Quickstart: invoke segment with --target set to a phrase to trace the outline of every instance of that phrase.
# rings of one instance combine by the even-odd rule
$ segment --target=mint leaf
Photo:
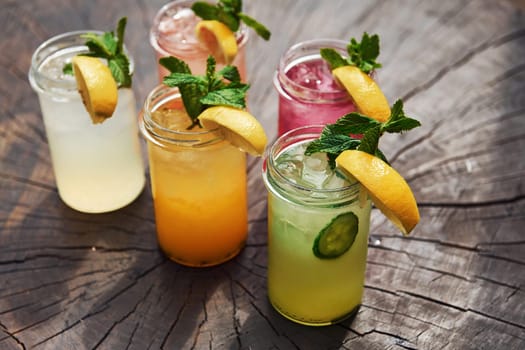
[[[128,18],[124,17],[118,21],[117,28],[117,51],[115,52],[122,53],[123,53],[124,38],[125,34],[125,28],[127,23],[127,19]]]
[[[72,63],[67,63],[63,66],[62,72],[66,75],[72,75],[74,74],[73,70]]]
[[[88,34],[81,36],[87,40],[85,43],[89,50],[89,56],[109,59],[113,54],[110,49],[111,48],[106,47],[106,44],[103,36],[98,35],[93,33],[88,33]]]
[[[382,67],[380,63],[376,62],[376,58],[378,57],[379,53],[379,38],[378,34],[370,36],[365,32],[362,37],[361,42],[357,42],[356,39],[352,38],[349,45],[347,46],[347,50],[349,54],[348,62],[352,65],[354,65],[361,69],[365,73],[369,73],[373,70]]]
[[[106,32],[101,35],[93,33],[87,33],[81,36],[86,40],[85,44],[88,48],[88,52],[81,55],[85,56],[96,57],[106,59],[109,68],[116,82],[119,87],[131,87],[132,83],[132,78],[130,66],[130,61],[124,50],[124,41],[125,29],[127,22],[127,18],[123,17],[118,21],[117,28],[117,38],[113,32]],[[64,74],[69,74],[73,75],[73,70],[66,64],[63,68]]]
[[[368,130],[364,133],[359,146],[357,149],[361,151],[366,152],[370,154],[375,155],[378,148],[379,139],[381,135],[381,126],[379,125],[375,127]]]
[[[333,154],[340,154],[343,150],[356,149],[360,145],[360,141],[351,137],[347,135],[338,134],[331,137],[322,138],[312,141],[307,147],[304,153],[306,155],[310,155],[319,152],[323,152]]]
[[[121,53],[108,60],[108,66],[114,78],[119,86],[124,87],[131,87],[132,79],[129,70],[129,61],[127,56]]]
[[[184,106],[192,122],[190,129],[195,126],[199,125],[198,117],[206,108],[216,105],[224,105],[242,109],[246,107],[246,93],[250,86],[240,82],[240,76],[237,68],[232,66],[226,66],[216,73],[216,60],[210,55],[207,60],[206,75],[192,75],[188,66],[185,62],[175,57],[162,58],[158,61],[172,73],[163,78],[163,83],[168,86],[178,87],[183,101]]]
[[[200,102],[205,105],[223,105],[230,106],[236,108],[242,109],[246,107],[245,101],[244,97],[248,87],[243,88],[224,89],[220,90],[212,91],[200,99]]]
[[[243,13],[239,13],[238,15],[241,20],[248,26],[255,30],[257,34],[263,38],[265,40],[269,40],[271,36],[271,32],[262,24],[257,21],[251,17]]]
[[[379,55],[379,35],[374,35],[370,36],[365,32],[363,35],[361,43],[361,53],[363,61],[373,62]]]
[[[320,50],[321,56],[329,65],[332,71],[337,68],[339,67],[348,65],[348,63],[335,49],[329,48],[323,48]]]
[[[218,73],[218,74],[231,82],[239,82],[241,81],[241,77],[237,67],[233,66],[225,66],[225,67],[221,69]]]
[[[350,42],[347,46],[348,57],[346,59],[333,49],[321,49],[321,55],[329,64],[332,70],[339,67],[349,65],[356,66],[364,72],[368,74],[375,69],[382,67],[376,60],[379,55],[379,38],[378,34],[370,36],[365,32],[362,37],[361,42],[358,42],[355,38],[351,38]]]
[[[410,130],[421,125],[419,121],[408,117],[404,114],[403,109],[403,104],[401,100],[397,100],[391,109],[391,115],[389,119],[384,126],[383,130],[390,133],[398,133]]]
[[[265,40],[269,40],[271,33],[264,25],[258,22],[253,18],[242,12],[242,0],[219,0],[216,5],[212,5],[206,2],[199,1],[194,3],[191,8],[195,14],[205,20],[217,20],[223,23],[231,29],[235,33],[239,28],[241,21],[245,23],[249,27],[255,30],[255,32]]]
[[[171,73],[171,74],[163,78],[163,84],[170,86],[176,86],[192,84],[203,85],[207,83],[207,81],[204,77],[194,76],[190,74],[182,73]]]
[[[192,6],[191,8],[195,14],[205,20],[218,20],[219,16],[218,14],[219,10],[218,8],[211,4],[206,2],[195,2]]]
[[[218,12],[218,16],[217,20],[225,24],[225,25],[229,27],[232,32],[236,32],[239,28],[240,24],[240,20],[238,16],[237,16],[232,12],[223,10],[219,10]]]
[[[170,57],[163,57],[159,59],[159,63],[171,72],[174,73],[184,73],[191,74],[191,71],[188,65],[183,61],[179,59],[172,56],[168,56]]]
[[[403,104],[400,99],[391,107],[391,115],[388,121],[382,123],[359,113],[350,113],[338,119],[335,123],[326,125],[323,129],[318,139],[311,142],[305,151],[305,155],[310,155],[319,152],[326,152],[329,164],[333,170],[336,167],[335,160],[339,154],[346,150],[356,149],[373,155],[388,163],[387,159],[383,152],[378,148],[380,137],[386,132],[391,133],[395,133],[411,129],[420,125],[419,121],[406,116],[403,110]],[[361,134],[363,138],[357,139],[351,135]]]
[[[380,148],[376,149],[375,156],[379,158],[389,165],[390,165],[390,164],[387,159],[386,157],[380,149],[378,149]]]
[[[356,112],[353,112],[342,117],[338,119],[335,123],[330,125],[329,127],[333,132],[343,134],[362,134],[372,128],[376,128],[382,124],[376,120]]]

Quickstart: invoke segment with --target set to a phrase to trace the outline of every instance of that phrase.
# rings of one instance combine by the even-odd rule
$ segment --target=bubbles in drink
[[[325,153],[315,153],[308,156],[303,154],[309,142],[303,142],[291,146],[279,155],[276,160],[276,167],[281,173],[284,176],[295,183],[301,186],[314,189],[335,189],[350,185],[348,181],[331,169],[327,157]]]
[[[166,12],[160,22],[158,28],[159,31],[162,35],[169,36],[169,41],[176,42],[183,44],[198,43],[195,33],[195,27],[199,19],[196,16],[190,8],[180,7],[174,7]]]
[[[326,62],[320,58],[316,59],[304,61],[293,65],[286,73],[287,77],[304,87],[316,90],[328,92],[335,91],[339,91],[340,89],[334,80],[330,68]]]

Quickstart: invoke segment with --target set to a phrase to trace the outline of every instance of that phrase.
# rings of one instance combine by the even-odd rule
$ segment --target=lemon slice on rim
[[[237,44],[237,40],[233,32],[222,22],[215,20],[201,20],[196,27],[196,38],[205,46],[206,46],[215,58],[218,63],[229,65],[233,62],[238,50]]]
[[[361,113],[380,122],[384,122],[389,119],[391,112],[390,107],[386,98],[376,82],[365,73],[355,66],[344,66],[334,69],[332,72],[336,80],[345,88],[352,98],[356,106]]]
[[[217,128],[226,140],[243,151],[255,156],[261,156],[264,152],[267,142],[267,137],[262,126],[255,117],[246,111],[228,106],[214,106],[204,110],[198,117],[203,127],[209,130]]]
[[[405,234],[409,234],[419,221],[420,217],[416,202],[413,194],[409,186],[401,175],[394,169],[382,160],[370,154],[356,150],[348,150],[341,153],[336,159],[337,166],[347,172],[357,180],[366,189],[377,208]]]
[[[98,58],[86,56],[75,56],[72,60],[72,64],[77,85],[78,90],[82,98],[83,103],[92,119],[93,123],[101,123],[112,116],[118,101],[118,96],[117,85],[113,77],[109,68]]]

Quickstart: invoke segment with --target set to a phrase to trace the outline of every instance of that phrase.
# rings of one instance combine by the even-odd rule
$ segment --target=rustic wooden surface
[[[365,294],[359,314],[351,321],[325,328],[309,328],[291,323],[275,313],[266,299],[266,193],[260,177],[260,159],[250,159],[249,175],[250,201],[250,239],[241,255],[220,267],[204,269],[185,268],[169,261],[157,249],[151,195],[149,188],[130,206],[111,214],[87,215],[68,209],[58,198],[37,98],[26,80],[31,53],[44,40],[56,34],[77,29],[112,29],[119,16],[129,16],[127,44],[137,63],[134,87],[139,104],[156,83],[155,60],[148,42],[148,30],[154,15],[165,0],[34,0],[30,1],[0,0],[0,10],[0,228],[0,349],[503,349],[525,349],[525,2],[513,0],[395,0],[391,1],[245,0],[247,11],[270,27],[274,35],[269,43],[253,36],[248,48],[251,111],[261,119],[272,139],[276,132],[277,96],[270,82],[280,54],[293,43],[312,38],[338,38],[346,40],[365,31],[380,34],[382,41],[378,79],[390,101],[403,97],[407,114],[418,117],[424,126],[405,135],[386,137],[381,144],[397,169],[408,179],[420,204],[422,220],[411,237],[404,238],[375,210],[372,215],[372,232],[381,242],[370,245]]]

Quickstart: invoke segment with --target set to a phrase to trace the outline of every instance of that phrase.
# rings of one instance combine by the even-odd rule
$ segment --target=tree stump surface
[[[245,11],[268,26],[274,34],[268,43],[251,33],[247,53],[250,109],[262,122],[272,140],[276,135],[277,95],[271,82],[280,56],[291,44],[308,39],[360,37],[364,31],[381,35],[381,67],[377,79],[391,103],[401,97],[408,115],[418,118],[423,126],[407,134],[384,137],[380,144],[396,169],[408,180],[420,205],[421,221],[411,236],[403,237],[377,210],[373,210],[371,232],[379,242],[370,244],[363,304],[355,318],[334,326],[313,328],[291,323],[273,311],[266,296],[267,230],[266,191],[261,178],[261,159],[249,159],[249,241],[240,256],[220,266],[202,269],[185,268],[166,259],[157,248],[151,193],[148,186],[134,203],[113,213],[94,215],[78,213],[65,206],[58,197],[37,96],[30,87],[27,76],[31,55],[39,44],[53,35],[77,29],[111,30],[120,16],[128,16],[126,43],[136,62],[134,85],[138,107],[157,82],[155,57],[148,41],[148,31],[156,12],[166,1],[122,0],[109,1],[37,0],[30,1],[2,0],[0,15],[3,35],[0,41],[0,313],[0,349],[525,349],[525,2],[517,0],[441,1],[405,0],[379,1],[355,1],[281,0],[245,1]]]

